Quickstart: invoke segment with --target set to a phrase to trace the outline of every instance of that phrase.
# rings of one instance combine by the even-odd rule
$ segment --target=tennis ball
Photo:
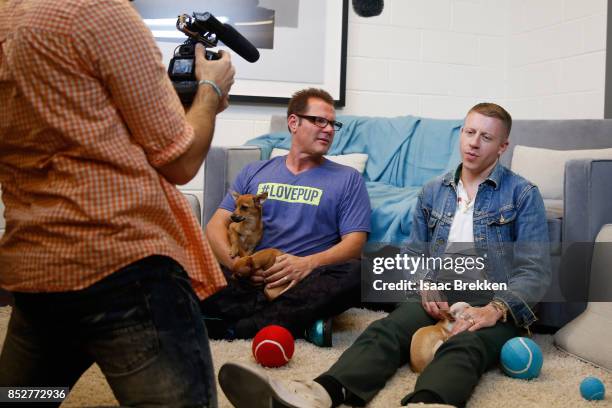
[[[605,395],[605,387],[602,381],[598,378],[590,376],[585,378],[580,385],[580,392],[583,398],[590,401],[595,400],[603,400]]]
[[[524,337],[516,337],[509,340],[503,345],[500,358],[503,371],[507,375],[514,378],[527,379],[531,379],[536,378],[539,374],[543,364],[543,355],[538,345],[531,339]]]
[[[252,352],[256,361],[263,366],[268,367],[279,367],[284,365],[290,361],[294,352],[294,339],[290,332],[282,326],[274,325],[270,325],[261,329],[254,338],[252,344]]]

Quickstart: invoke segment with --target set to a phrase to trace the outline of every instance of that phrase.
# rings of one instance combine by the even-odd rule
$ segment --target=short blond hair
[[[483,103],[479,103],[471,108],[466,116],[473,112],[476,112],[485,116],[495,118],[501,120],[506,128],[507,132],[506,137],[509,137],[511,131],[512,125],[512,117],[504,108],[499,105],[494,103],[485,102]]]

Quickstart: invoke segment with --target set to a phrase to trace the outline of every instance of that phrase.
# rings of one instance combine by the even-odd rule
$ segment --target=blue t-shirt
[[[296,175],[290,172],[285,163],[286,155],[266,161],[258,161],[249,164],[239,173],[231,189],[240,194],[258,194],[264,192],[268,193],[267,199],[263,204],[263,217],[264,231],[263,236],[256,250],[273,247],[297,256],[304,256],[323,251],[338,243],[343,235],[356,231],[370,232],[370,204],[363,178],[357,171],[349,167],[326,160],[319,166]],[[229,192],[219,207],[233,212],[235,208],[235,201]]]

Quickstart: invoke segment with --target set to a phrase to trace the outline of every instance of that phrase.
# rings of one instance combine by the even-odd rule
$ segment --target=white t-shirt
[[[470,200],[461,180],[460,179],[457,188],[457,207],[450,230],[448,240],[448,244],[455,242],[456,243],[474,242],[473,227],[473,214],[476,195]]]

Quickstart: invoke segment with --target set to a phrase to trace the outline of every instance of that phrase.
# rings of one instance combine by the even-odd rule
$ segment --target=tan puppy
[[[270,248],[261,250],[249,256],[241,257],[234,263],[233,276],[248,277],[257,270],[265,270],[271,267],[275,263],[276,257],[282,255],[283,252],[274,248]],[[268,300],[273,300],[285,291],[289,285],[289,283],[271,289],[265,288],[264,293]]]
[[[445,311],[441,311],[446,317],[434,325],[423,327],[416,331],[412,338],[410,349],[410,365],[412,370],[417,373],[422,372],[428,364],[432,361],[436,351],[449,337],[455,321],[462,312],[471,305],[464,302],[457,302],[450,307],[450,313]]]
[[[242,256],[247,256],[252,254],[254,249],[262,238],[263,231],[262,216],[262,204],[266,199],[268,194],[265,192],[258,195],[249,194],[241,195],[235,192],[231,192],[237,206],[230,217],[231,221],[228,228],[228,235],[230,243],[230,257]]]

